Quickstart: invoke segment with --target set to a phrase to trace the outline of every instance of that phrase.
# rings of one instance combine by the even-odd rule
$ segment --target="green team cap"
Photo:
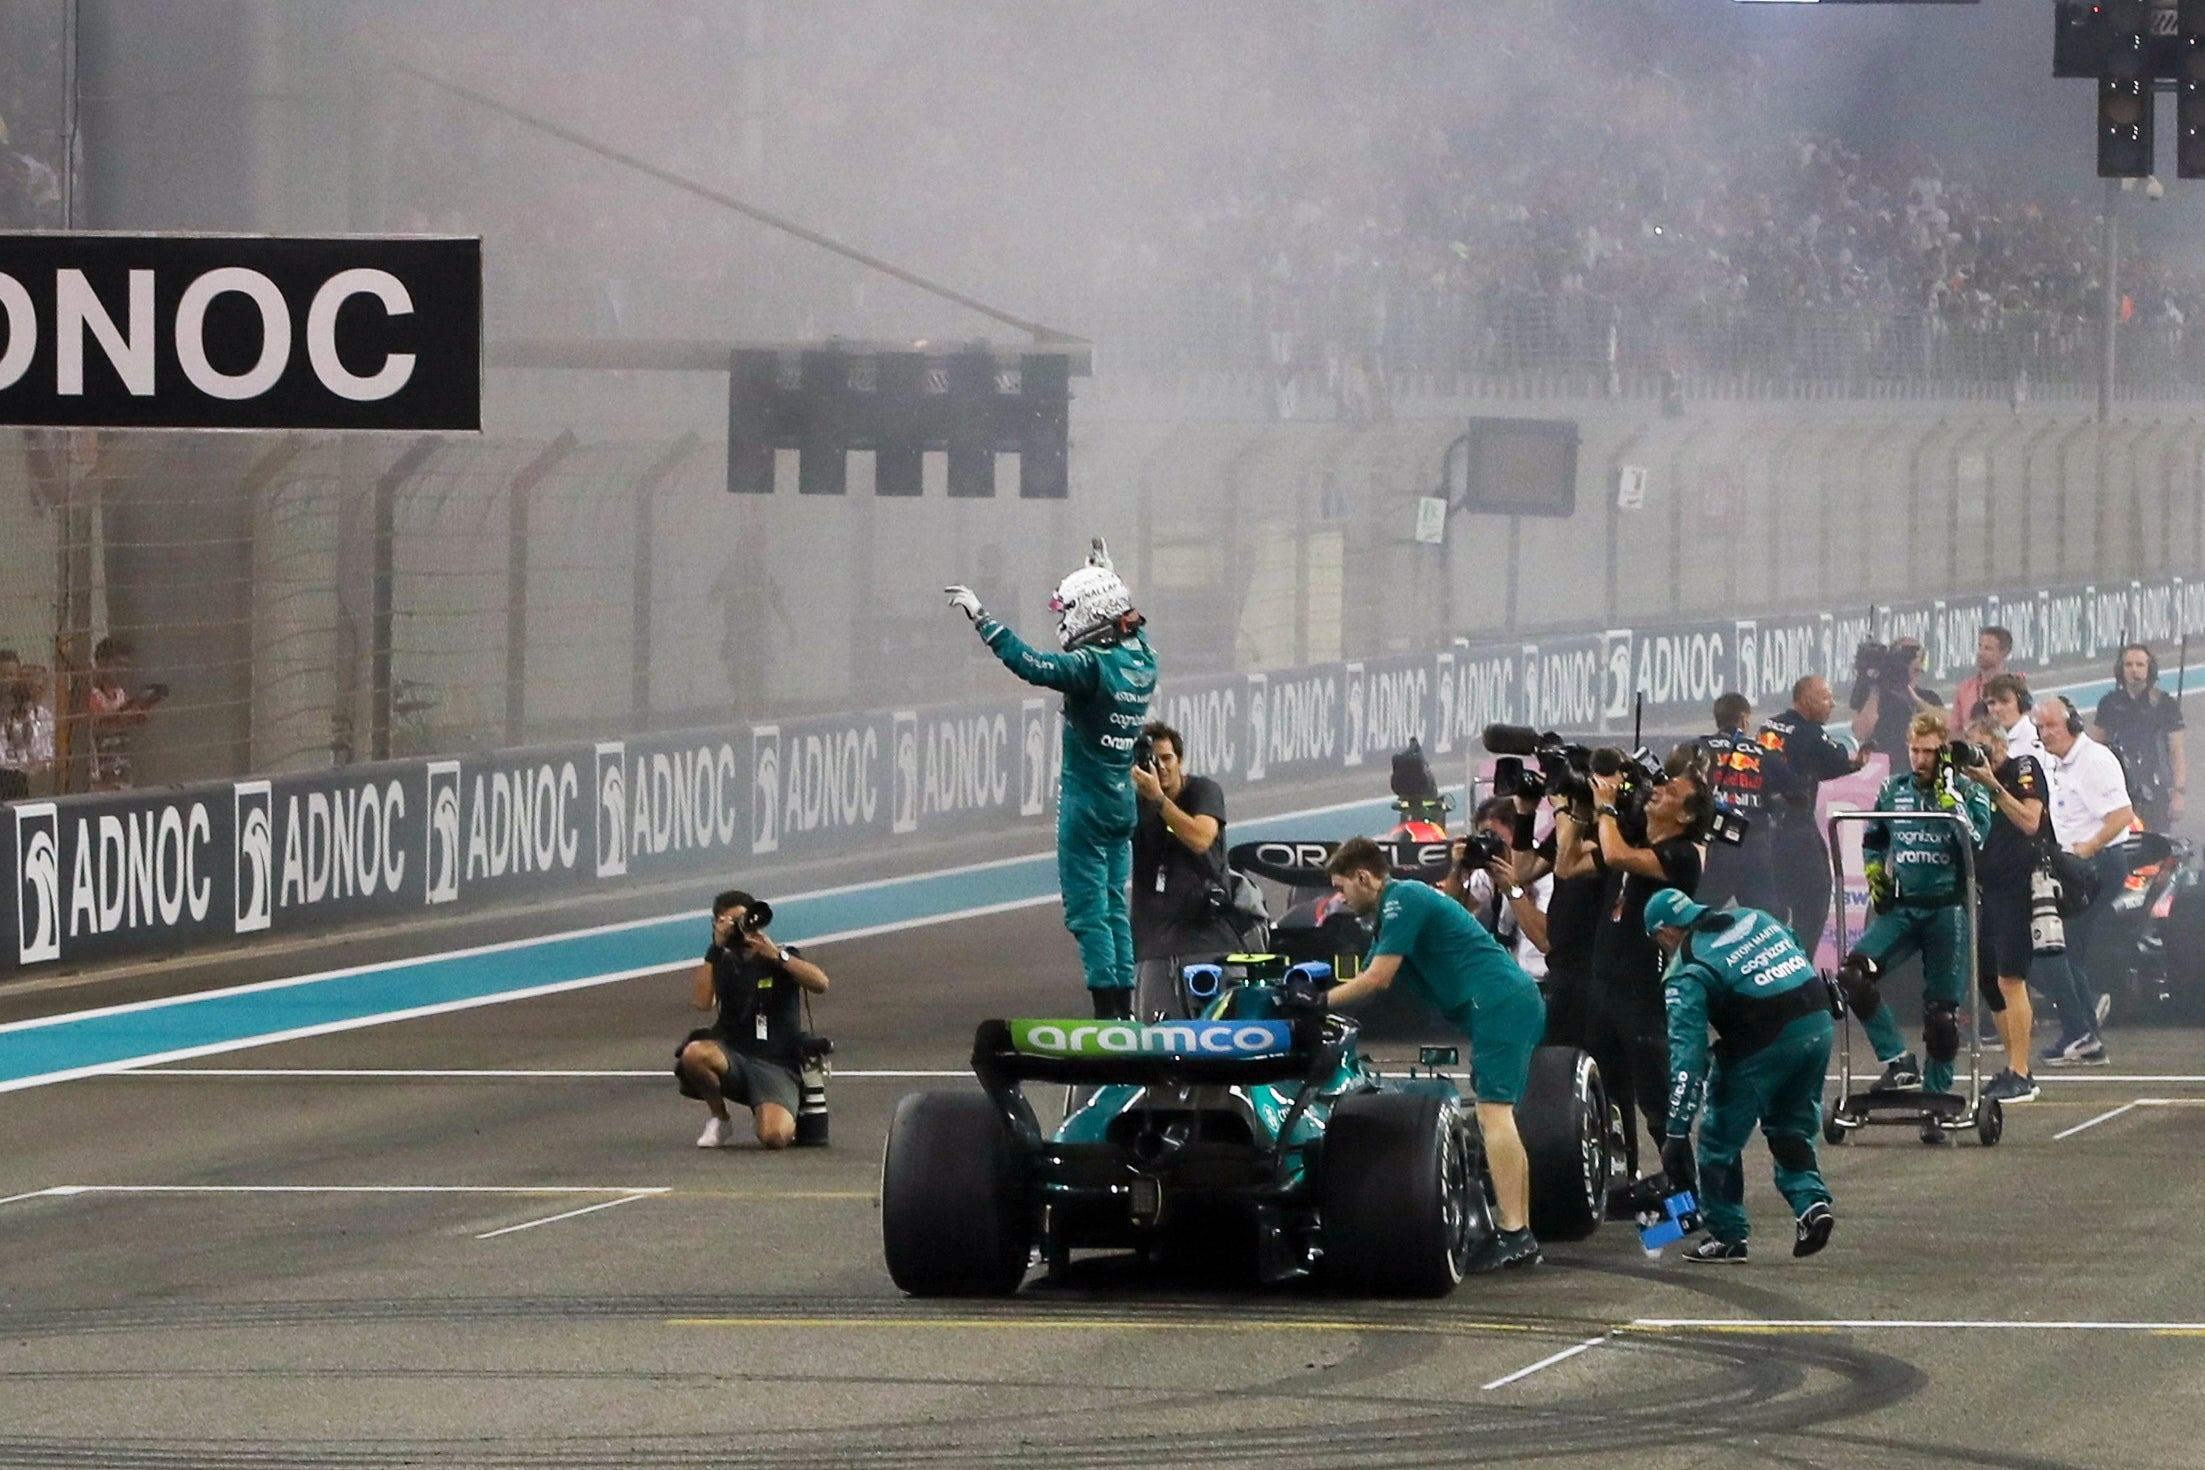
[[[1649,935],[1661,927],[1688,928],[1709,910],[1706,905],[1693,902],[1681,889],[1668,887],[1657,891],[1647,901],[1644,911],[1644,928]]]

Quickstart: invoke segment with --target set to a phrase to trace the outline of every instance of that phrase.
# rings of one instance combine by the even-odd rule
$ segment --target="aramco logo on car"
[[[1145,1025],[1123,1022],[1102,1022],[1071,1020],[1015,1020],[1010,1023],[1014,1049],[1021,1054],[1050,1057],[1152,1056],[1246,1058],[1280,1055],[1292,1049],[1292,1026],[1283,1021],[1196,1021]]]

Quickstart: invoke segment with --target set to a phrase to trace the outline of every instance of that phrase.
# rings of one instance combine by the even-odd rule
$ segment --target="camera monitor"
[[[1570,517],[1575,512],[1579,427],[1576,421],[1505,418],[1471,419],[1464,442],[1461,507],[1472,512]]]

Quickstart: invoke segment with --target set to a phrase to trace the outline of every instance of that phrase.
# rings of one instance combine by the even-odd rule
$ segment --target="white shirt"
[[[1523,933],[1516,919],[1512,902],[1504,900],[1499,906],[1498,930],[1496,937],[1507,947],[1519,966],[1534,980],[1546,976],[1546,956]],[[1479,870],[1469,875],[1466,888],[1471,899],[1474,916],[1491,911],[1494,894],[1489,873]],[[1554,880],[1551,873],[1540,877],[1528,890],[1536,909],[1544,913],[1550,899]]]
[[[2039,732],[2032,716],[2024,711],[2020,716],[2016,724],[2005,731],[2008,758],[2017,758],[2024,755],[2038,756],[2041,764],[2049,764],[2049,758],[2044,749]]]
[[[2123,770],[2113,751],[2086,735],[2077,736],[2065,758],[2054,756],[2047,749],[2038,756],[2051,784],[2051,813],[2056,840],[2063,847],[2072,850],[2080,843],[2095,836],[2110,815],[2132,804]],[[2127,841],[2126,833],[2113,839],[2115,844]]]

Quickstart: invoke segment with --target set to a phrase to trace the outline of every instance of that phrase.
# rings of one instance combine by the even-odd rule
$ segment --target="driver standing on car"
[[[1343,842],[1326,864],[1334,888],[1357,914],[1375,918],[1375,932],[1361,972],[1328,993],[1327,1006],[1348,1007],[1390,988],[1397,975],[1470,1039],[1476,1110],[1495,1193],[1498,1231],[1475,1269],[1530,1266],[1541,1259],[1529,1222],[1529,1160],[1516,1125],[1515,1108],[1527,1087],[1532,1056],[1545,1028],[1545,1007],[1536,984],[1459,903],[1426,884],[1393,880],[1385,854],[1370,838],[1359,837]]]
[[[1699,1195],[1709,1235],[1684,1252],[1684,1260],[1700,1263],[1745,1263],[1749,1251],[1740,1156],[1753,1126],[1760,1124],[1774,1162],[1776,1186],[1796,1214],[1794,1256],[1811,1256],[1826,1246],[1834,1224],[1830,1193],[1819,1172],[1814,1141],[1833,1032],[1829,989],[1787,930],[1772,916],[1754,908],[1711,909],[1672,887],[1653,893],[1645,907],[1644,926],[1666,958],[1664,996],[1668,1019],[1671,1083],[1662,1163],[1672,1186]],[[1694,1116],[1700,1117],[1696,1172],[1692,1140]],[[1717,1032],[1712,1070],[1708,1064],[1710,1024]]]
[[[1066,926],[1077,943],[1096,1018],[1132,1019],[1136,967],[1128,899],[1137,804],[1129,773],[1156,676],[1156,665],[1126,585],[1115,573],[1103,538],[1095,537],[1086,564],[1063,579],[1050,603],[1058,618],[1062,653],[1037,652],[985,611],[973,590],[960,584],[946,589],[950,605],[967,615],[990,650],[1021,680],[1063,693],[1062,766],[1058,799],[1058,874]]]

